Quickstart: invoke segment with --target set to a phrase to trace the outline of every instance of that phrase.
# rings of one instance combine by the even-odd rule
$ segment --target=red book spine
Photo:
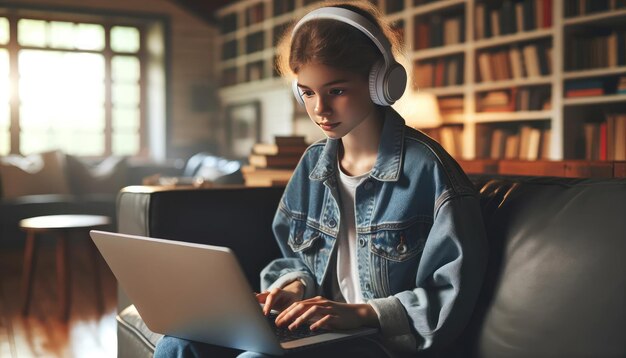
[[[550,28],[552,25],[552,0],[543,0],[543,22],[544,28]]]
[[[599,151],[599,159],[602,160],[607,160],[607,151],[608,147],[607,140],[607,122],[605,121],[600,124],[600,130]]]

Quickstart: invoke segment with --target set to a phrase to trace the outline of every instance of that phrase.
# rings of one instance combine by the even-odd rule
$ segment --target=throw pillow
[[[101,194],[117,194],[121,188],[125,187],[127,180],[127,157],[108,157],[98,164],[91,164],[80,158],[72,155],[67,155],[67,173],[72,193],[78,195]]]
[[[0,158],[0,178],[2,193],[2,197],[6,199],[11,199],[26,195],[47,194],[68,194],[69,190],[64,168],[64,157],[62,153],[58,151],[51,151],[38,154],[34,154],[26,156],[14,155],[10,155]]]

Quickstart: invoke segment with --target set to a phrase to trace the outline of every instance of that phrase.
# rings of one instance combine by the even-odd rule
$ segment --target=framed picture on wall
[[[247,158],[251,151],[254,144],[260,142],[261,134],[261,106],[259,101],[249,101],[251,102],[240,103],[229,105],[226,109],[226,122],[227,136],[230,150],[233,157],[239,159]]]

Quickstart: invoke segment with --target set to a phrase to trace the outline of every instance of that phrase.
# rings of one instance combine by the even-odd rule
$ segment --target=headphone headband
[[[346,23],[356,28],[366,35],[377,47],[383,56],[386,64],[388,65],[396,61],[391,58],[391,45],[384,34],[369,20],[363,16],[353,11],[338,7],[324,7],[312,11],[303,17],[294,27],[292,31],[292,38],[300,27],[305,23],[313,20],[322,19],[330,19]]]
[[[355,28],[367,36],[377,47],[383,58],[374,63],[369,72],[369,90],[371,99],[375,104],[385,106],[390,106],[402,96],[407,82],[407,73],[403,66],[396,61],[391,50],[391,43],[381,30],[370,20],[354,11],[338,7],[323,7],[312,11],[303,17],[294,27],[292,31],[292,42],[296,33],[303,24],[312,20],[325,19],[333,20],[345,23]],[[292,84],[292,88],[297,101],[300,105],[304,105],[304,101],[295,79]]]

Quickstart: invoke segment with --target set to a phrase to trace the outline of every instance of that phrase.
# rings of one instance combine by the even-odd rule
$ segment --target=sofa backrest
[[[623,257],[626,252],[626,180],[589,180],[558,178],[499,178],[482,176],[471,178],[480,192],[483,215],[489,242],[489,263],[481,294],[471,321],[458,343],[453,349],[461,357],[583,357],[626,356],[626,345],[623,338],[626,331],[626,261]],[[127,189],[118,196],[119,232],[159,237],[167,239],[206,243],[232,247],[242,263],[247,277],[254,288],[258,290],[259,272],[270,261],[280,255],[271,230],[271,223],[283,190],[279,188],[238,188],[224,189],[176,190]],[[119,308],[126,306],[120,299]]]
[[[590,180],[555,178],[504,178],[489,180],[473,178],[481,193],[481,202],[490,248],[487,274],[473,319],[465,333],[468,344],[463,349],[462,356],[498,357],[587,357],[626,356],[626,259],[626,180]]]
[[[226,246],[232,249],[241,263],[247,278],[255,290],[259,289],[259,273],[270,261],[281,256],[273,235],[271,224],[284,188],[252,188],[236,186],[227,188],[214,189],[162,190],[140,192],[129,189],[121,192],[118,198],[118,231],[123,233],[141,235],[173,240],[222,246]]]

